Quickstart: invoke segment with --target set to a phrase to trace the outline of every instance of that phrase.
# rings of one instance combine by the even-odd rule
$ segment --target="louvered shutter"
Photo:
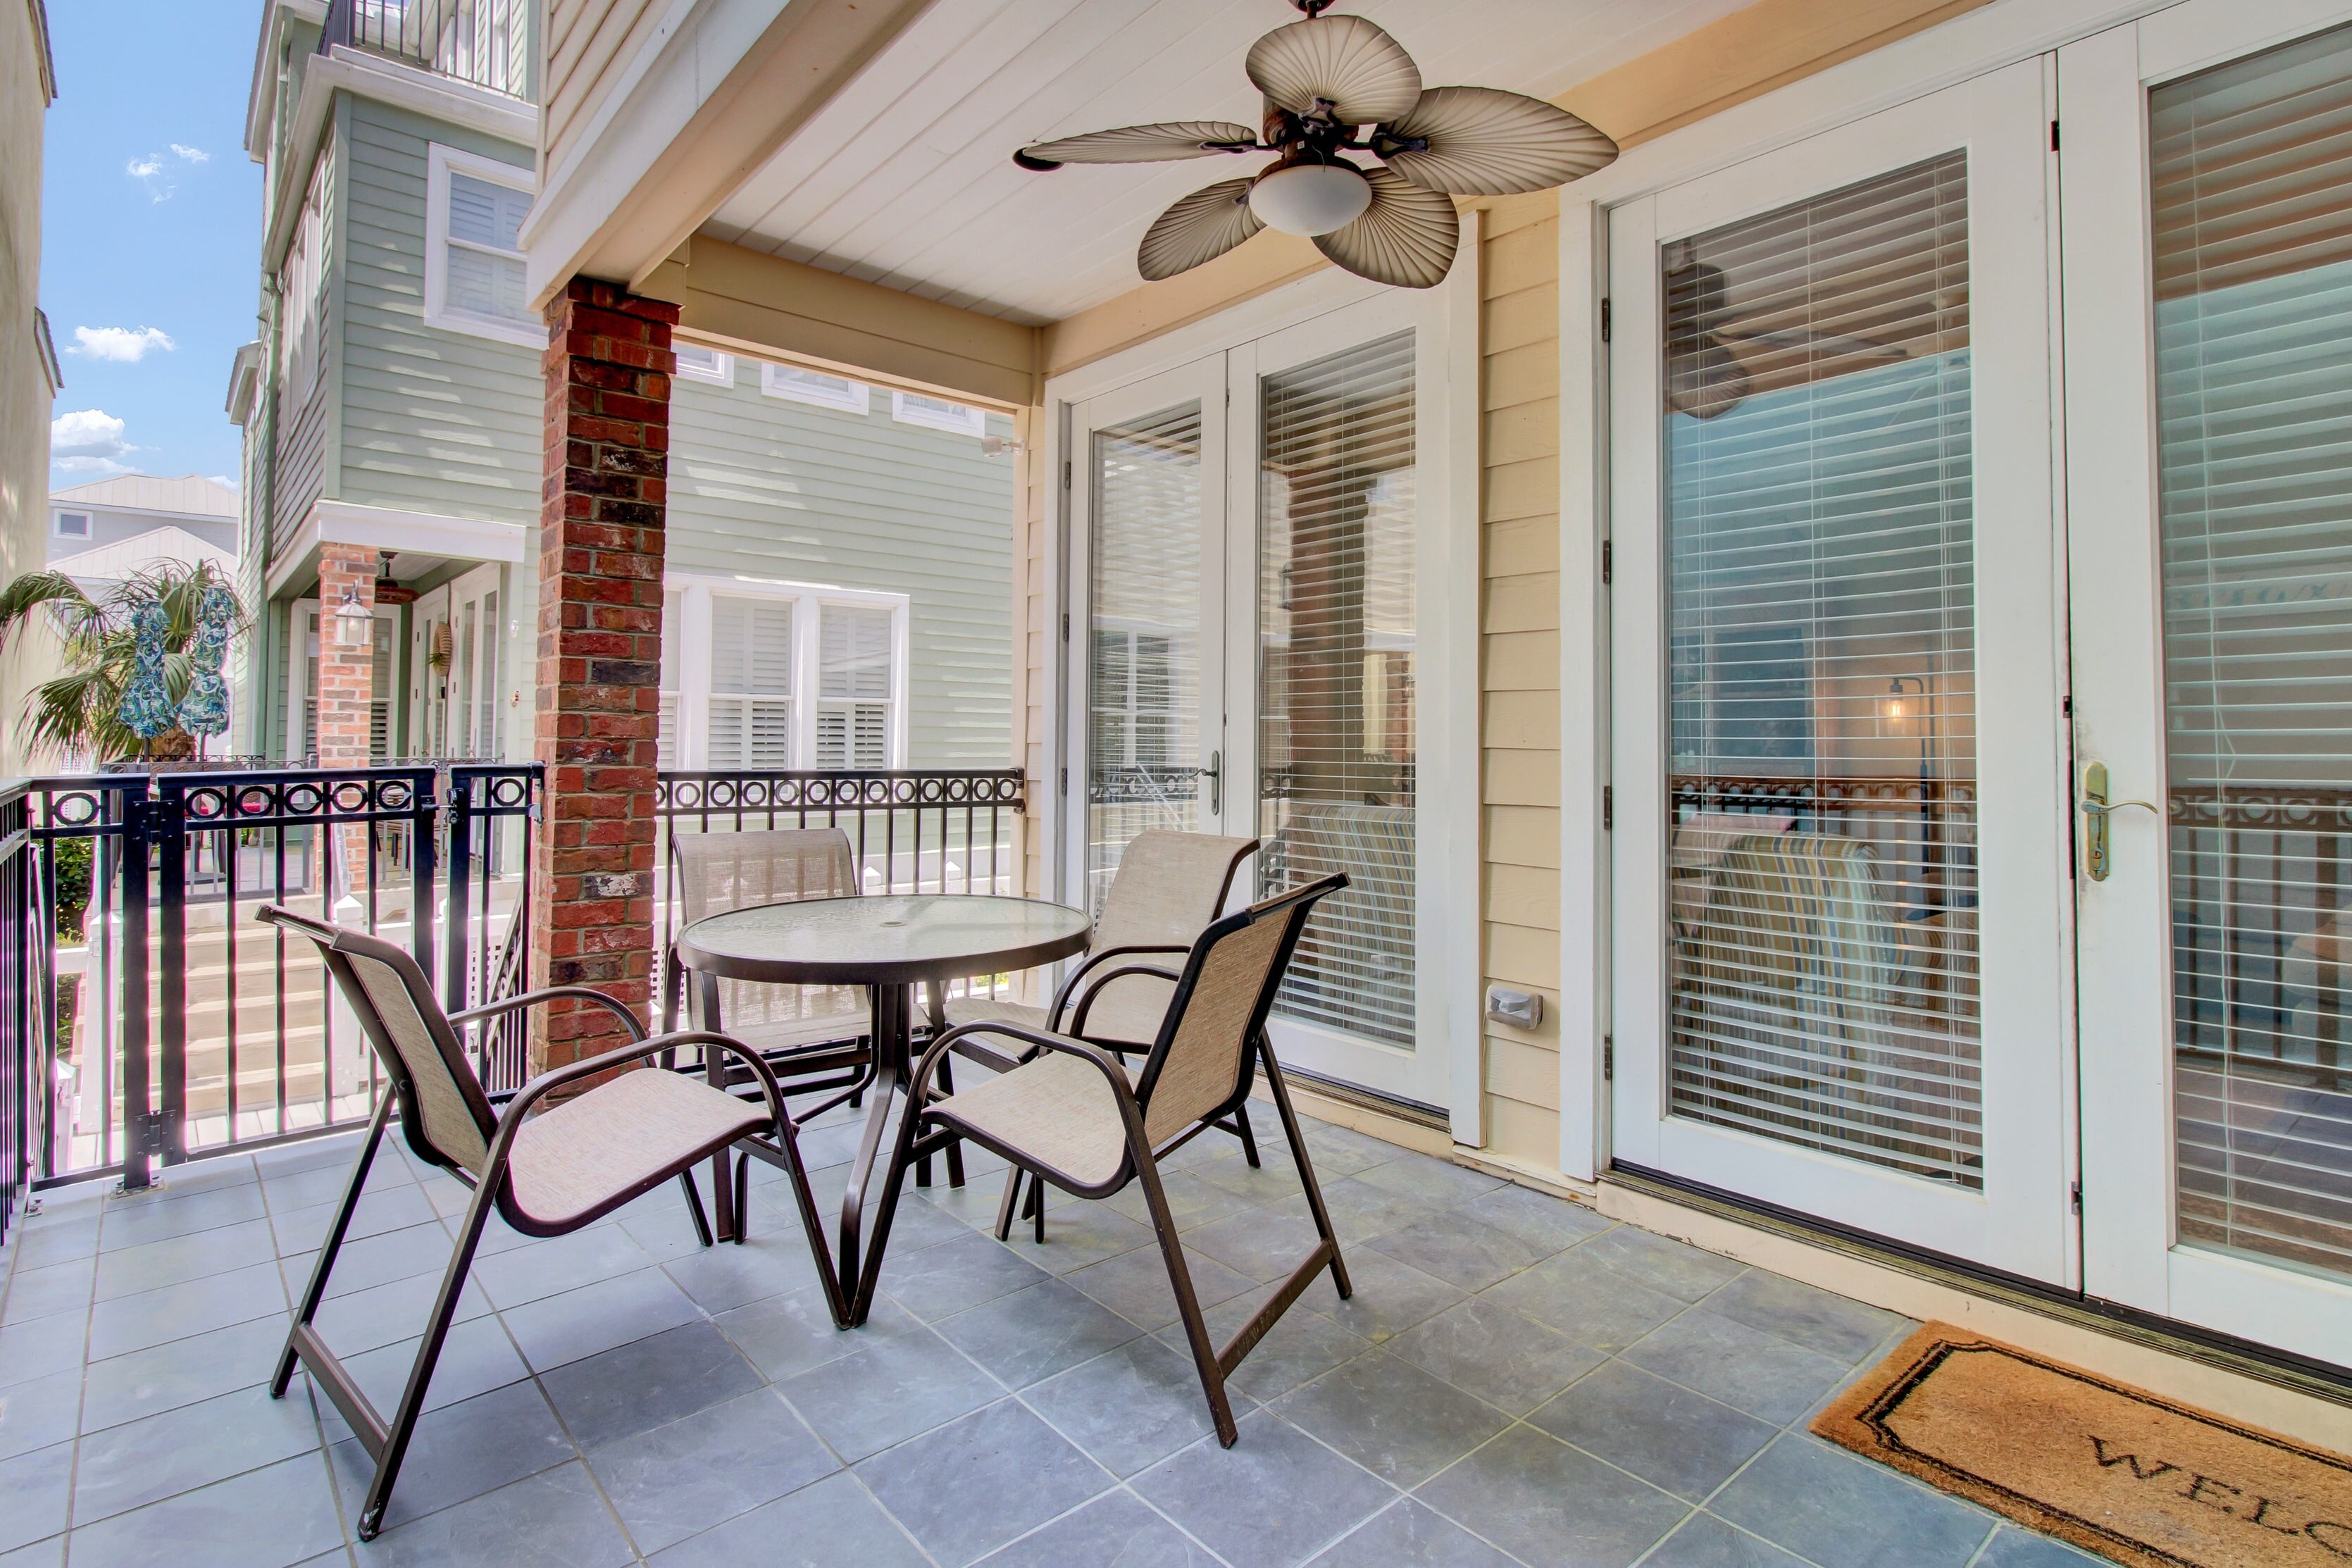
[[[658,678],[657,767],[672,770],[679,765],[678,718],[680,692],[680,646],[688,630],[685,624],[685,594],[677,590],[667,590],[664,595],[663,630]]]
[[[2179,1238],[2251,1251],[2345,1277],[2352,1272],[2352,1094],[2345,1087],[2347,962],[2352,954],[2352,29],[2338,29],[2155,89],[2149,95],[2173,980]]]
[[[520,249],[519,231],[534,201],[531,194],[453,171],[448,174],[446,308],[503,320],[531,321],[526,289],[526,265]]]
[[[1967,160],[1955,153],[1662,247],[1670,745],[1671,1105],[1673,1113],[1974,1189],[1983,1185],[1978,998],[1972,538]]]
[[[792,769],[793,606],[790,601],[712,595],[712,672],[709,705],[709,768],[778,771]]]
[[[816,731],[817,768],[878,771],[888,768],[889,708],[893,684],[893,613],[886,608],[826,605],[820,611],[820,680]]]
[[[1267,891],[1344,871],[1351,885],[1319,906],[1297,950],[1276,1005],[1284,1015],[1410,1049],[1415,1039],[1415,338],[1406,331],[1265,378],[1261,406],[1259,835],[1269,847],[1261,872]]]

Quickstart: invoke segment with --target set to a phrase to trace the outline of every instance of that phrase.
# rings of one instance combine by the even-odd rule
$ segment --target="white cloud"
[[[236,478],[225,475],[210,476],[211,481],[230,489],[235,490],[242,489]]]
[[[171,151],[187,163],[200,164],[209,162],[211,154],[200,149],[178,143],[171,143]]]
[[[126,174],[145,185],[152,202],[159,204],[169,199],[177,188],[165,171],[162,155],[151,155],[144,158],[134,158],[126,163]]]
[[[62,414],[51,422],[51,459],[54,466],[68,472],[120,474],[132,471],[131,466],[120,460],[137,449],[125,439],[125,422],[97,408]]]
[[[79,356],[117,363],[140,363],[152,350],[173,351],[177,346],[170,334],[148,325],[131,330],[116,327],[92,328],[81,325],[74,330],[76,344],[65,352]]]

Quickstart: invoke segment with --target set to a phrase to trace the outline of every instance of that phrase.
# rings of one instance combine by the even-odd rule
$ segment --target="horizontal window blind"
[[[1672,968],[1671,1107],[1675,1114],[1975,1189],[1983,1184],[1978,1002],[1972,540],[1966,160],[1956,153],[1665,247],[1662,255],[1669,638],[1669,896]]]
[[[520,250],[519,231],[534,201],[531,194],[452,171],[449,175],[446,257],[447,264],[446,304],[450,309],[511,320],[532,320],[526,295],[526,266]]]
[[[1408,331],[1265,378],[1261,404],[1258,810],[1263,887],[1268,892],[1344,871],[1351,885],[1321,903],[1297,949],[1276,1005],[1283,1015],[1409,1049],[1415,1044],[1415,336]]]
[[[789,601],[712,595],[712,668],[709,735],[709,767],[715,769],[747,768],[782,770],[792,768],[793,607]]]
[[[1092,433],[1088,457],[1092,517],[1088,643],[1087,876],[1089,908],[1098,910],[1125,845],[1140,831],[1197,829],[1201,665],[1202,437],[1201,405],[1192,402]]]
[[[820,669],[816,733],[817,766],[822,769],[882,770],[887,767],[892,680],[893,615],[889,609],[828,605],[820,611]]]
[[[2347,1093],[2346,965],[2352,949],[2352,29],[2339,29],[2161,87],[2150,93],[2168,803],[2179,1239],[2352,1276],[2352,1093]]]

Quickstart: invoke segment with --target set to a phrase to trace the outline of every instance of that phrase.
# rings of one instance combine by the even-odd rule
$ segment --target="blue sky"
[[[59,92],[46,119],[41,301],[58,342],[66,384],[53,409],[52,489],[125,472],[236,476],[239,436],[222,410],[233,353],[254,335],[261,176],[240,145],[259,15],[258,0],[51,0],[48,9]]]

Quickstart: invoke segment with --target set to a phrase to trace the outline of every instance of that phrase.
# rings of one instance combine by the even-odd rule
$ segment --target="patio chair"
[[[1345,876],[1331,876],[1213,921],[1192,946],[1180,975],[1155,971],[1173,985],[1173,997],[1139,1074],[1088,1040],[997,1019],[954,1026],[931,1042],[909,1083],[908,1113],[901,1119],[862,1292],[870,1292],[907,1165],[928,1150],[957,1137],[974,1141],[1035,1178],[1087,1199],[1107,1198],[1139,1182],[1220,1441],[1230,1448],[1236,1436],[1225,1380],[1326,1267],[1343,1300],[1352,1287],[1265,1025],[1286,970],[1316,903],[1348,885]],[[1264,1070],[1319,1240],[1251,1320],[1222,1349],[1213,1348],[1159,1172],[1168,1155],[1233,1112],[1252,1091],[1254,1066]],[[1012,1069],[959,1094],[932,1098],[932,1072],[960,1039],[983,1033],[1020,1041],[1034,1053]]]
[[[1127,842],[1099,912],[1089,951],[1045,1008],[992,998],[950,999],[934,1010],[934,1029],[986,1021],[1012,1023],[1047,1032],[1067,1032],[1108,1048],[1119,1058],[1150,1050],[1172,998],[1172,986],[1156,972],[1130,967],[1118,973],[1115,987],[1104,964],[1139,954],[1184,954],[1222,910],[1244,860],[1259,847],[1255,839],[1151,829]],[[1239,1139],[1250,1166],[1260,1163],[1245,1106],[1236,1106],[1225,1130]],[[996,1234],[1004,1238],[1020,1201],[1022,1179],[1018,1170],[1009,1173]],[[1026,1214],[1042,1224],[1042,1195],[1032,1187]]]
[[[284,1396],[299,1361],[329,1396],[376,1465],[357,1523],[362,1541],[376,1536],[484,1228],[493,1209],[520,1233],[541,1237],[572,1233],[674,1177],[680,1182],[699,1242],[709,1247],[713,1237],[690,1173],[693,1165],[751,1135],[772,1132],[785,1160],[820,1276],[837,1321],[846,1319],[837,1279],[820,1241],[822,1231],[792,1121],[774,1078],[754,1049],[708,1030],[648,1037],[623,1003],[586,986],[553,986],[446,1016],[415,959],[397,945],[270,905],[258,918],[311,939],[390,1079],[362,1142],[345,1193],[320,1247],[270,1385],[273,1398]],[[387,1423],[312,1326],[349,1225],[394,1107],[408,1147],[419,1159],[447,1173],[474,1191],[398,1406]],[[564,997],[598,1005],[623,1020],[632,1043],[538,1076],[498,1111],[467,1065],[456,1026]],[[672,1071],[627,1070],[541,1111],[548,1096],[686,1044],[739,1056],[761,1084],[763,1104],[748,1103]]]

